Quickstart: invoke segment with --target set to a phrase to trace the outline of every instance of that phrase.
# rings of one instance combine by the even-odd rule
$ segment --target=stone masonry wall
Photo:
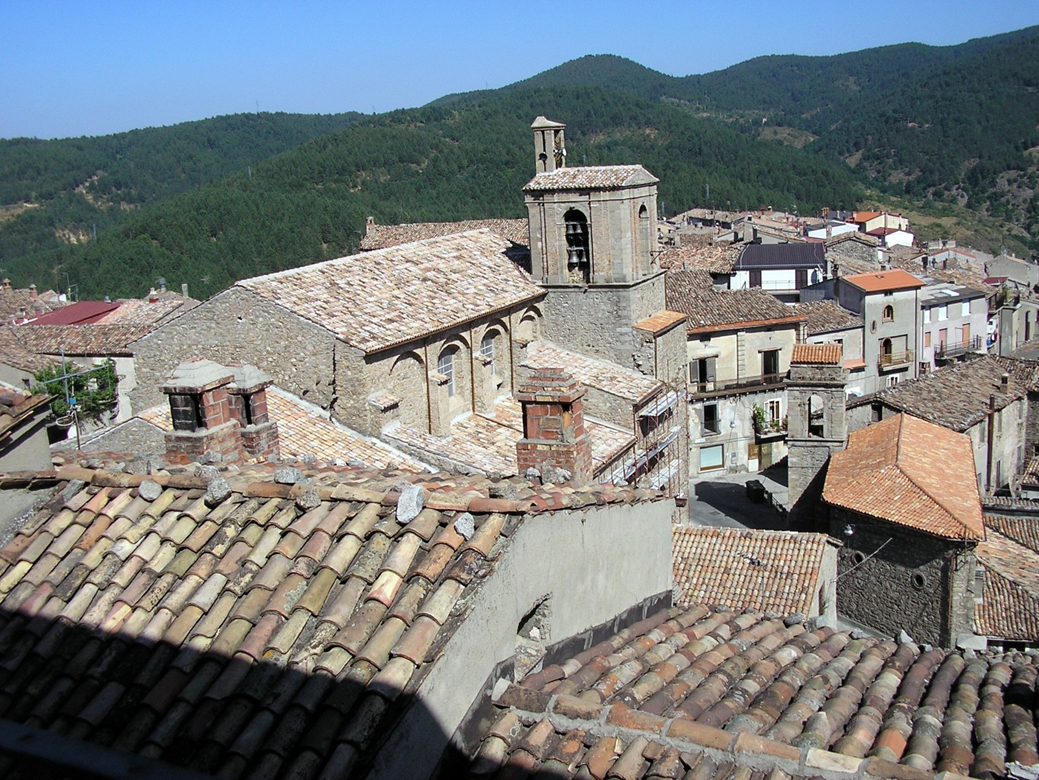
[[[137,387],[131,394],[131,402],[135,413],[165,401],[159,388],[173,369],[182,361],[201,356],[221,363],[243,362],[252,364],[271,375],[279,386],[327,409],[332,398],[333,337],[331,333],[292,314],[243,289],[231,288],[159,328],[133,345],[137,369]]]
[[[830,535],[845,542],[839,553],[838,609],[840,613],[892,637],[903,629],[917,642],[951,646],[967,621],[966,614],[973,605],[973,597],[965,588],[973,564],[963,556],[963,545],[880,522],[847,510],[832,507]],[[959,594],[956,611],[950,608],[950,593],[954,583],[954,571],[956,584],[965,591]],[[955,611],[957,615],[952,624],[949,619]]]

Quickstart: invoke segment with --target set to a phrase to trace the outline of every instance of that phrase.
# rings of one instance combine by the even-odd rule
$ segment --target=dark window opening
[[[703,407],[703,433],[717,434],[720,433],[720,429],[718,415],[718,404],[705,404]]]
[[[567,272],[571,282],[576,283],[588,284],[590,280],[590,242],[587,218],[581,212],[571,208],[564,216],[567,258]]]
[[[768,350],[761,353],[762,367],[762,373],[766,376],[779,374],[779,350]]]
[[[174,430],[187,431],[193,431],[205,428],[205,421],[202,411],[201,394],[170,394],[170,404],[171,416]]]

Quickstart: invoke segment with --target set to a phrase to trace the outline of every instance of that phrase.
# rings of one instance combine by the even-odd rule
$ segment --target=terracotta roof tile
[[[843,349],[841,344],[834,343],[820,344],[812,344],[798,343],[793,346],[791,364],[842,365]]]
[[[546,341],[539,340],[528,345],[524,365],[534,369],[542,368],[565,367],[568,373],[581,384],[604,391],[634,403],[640,402],[664,388],[660,380],[631,369],[627,369],[614,363],[572,352]]]
[[[673,270],[666,273],[665,282],[668,308],[688,315],[688,332],[700,332],[758,325],[795,323],[804,321],[805,317],[780,302],[772,294],[760,289],[732,290],[714,290],[709,275],[702,271]]]
[[[716,528],[677,528],[673,529],[673,549],[672,566],[677,592],[681,593],[679,604],[715,604],[737,609],[750,608],[787,614],[810,614],[820,586],[826,548],[835,542],[824,535],[787,532]]]
[[[941,537],[980,540],[985,536],[971,444],[967,436],[904,414],[900,414],[851,433],[847,449],[832,455],[822,496],[828,503]]]
[[[526,218],[519,219],[484,219],[443,222],[415,223],[385,226],[372,223],[368,224],[366,233],[359,246],[362,251],[371,251],[427,239],[484,229],[516,245],[527,247],[529,240],[529,226]]]
[[[0,328],[0,355],[8,345],[25,350],[37,355],[59,355],[63,351],[66,356],[129,356],[133,353],[128,345],[147,334],[153,329],[153,325],[94,324],[80,325],[27,325]]]
[[[808,335],[812,335],[863,326],[862,320],[850,312],[843,309],[833,301],[826,300],[796,303],[791,306],[794,311],[807,316],[806,329]]]
[[[897,268],[889,270],[841,277],[843,280],[868,293],[892,291],[907,289],[919,288],[924,286],[924,281],[901,269]]]
[[[595,188],[616,188],[657,183],[659,180],[639,165],[615,165],[613,166],[568,167],[559,168],[553,171],[539,173],[523,187],[525,192]]]
[[[240,281],[236,285],[331,331],[344,342],[368,353],[421,337],[542,296],[544,292],[505,255],[509,242],[484,229],[405,244]]]
[[[491,500],[489,480],[443,474],[412,475],[344,469],[307,473],[327,503],[304,513],[291,497],[258,498],[273,468],[248,464],[225,471],[234,491],[212,507],[203,501],[205,483],[183,470],[149,475],[111,474],[72,468],[49,477],[74,474],[89,481],[61,506],[48,505],[0,551],[0,616],[0,659],[9,720],[62,731],[66,736],[211,772],[234,765],[244,776],[259,772],[291,777],[302,754],[313,771],[331,771],[339,757],[366,768],[403,695],[413,691],[459,623],[451,617],[468,590],[494,569],[494,561],[536,495],[550,498],[565,507],[588,501],[630,501],[656,497],[657,493],[594,485],[569,493],[517,482],[512,489],[523,501]],[[444,504],[482,497],[496,514],[473,509],[477,533],[467,542],[451,537],[457,512],[426,509],[405,526],[392,513],[401,480],[419,482]],[[142,497],[136,487],[148,479],[166,488],[153,503]],[[324,713],[336,713],[335,727],[328,731]],[[346,498],[331,498],[341,487]]]
[[[1013,705],[1009,687],[1013,681],[1031,690],[1037,675],[1035,657],[1024,653],[968,655],[811,626],[795,619],[772,619],[759,612],[726,612],[696,606],[662,611],[569,658],[506,687],[494,701],[488,725],[475,749],[470,776],[483,776],[508,766],[508,777],[577,777],[830,778],[854,776],[919,780],[977,775],[989,767],[999,776],[1010,759],[1034,764],[1035,744],[1032,703]],[[991,732],[1003,750],[997,754],[985,740]]]
[[[660,268],[668,270],[687,269],[722,275],[731,273],[741,250],[738,245],[720,245],[700,244],[687,246],[683,236],[683,245],[679,247],[668,247],[661,249],[657,261]]]
[[[657,313],[634,324],[634,328],[655,334],[659,334],[676,325],[686,320],[686,315],[682,313],[669,311],[665,310]]]

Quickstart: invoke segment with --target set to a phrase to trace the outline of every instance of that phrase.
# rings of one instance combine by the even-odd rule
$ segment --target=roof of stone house
[[[798,343],[793,346],[790,364],[827,365],[841,365],[843,358],[843,348],[841,344],[834,343],[814,344]]]
[[[45,355],[38,354],[9,339],[5,339],[6,331],[0,331],[0,363],[25,372],[35,374],[59,362]]]
[[[1021,485],[1024,487],[1039,488],[1039,456],[1033,456],[1026,464],[1021,477]]]
[[[990,509],[985,516],[986,538],[977,547],[976,554],[984,569],[982,597],[975,605],[974,623],[976,633],[985,636],[1018,641],[1039,641],[1039,523],[1034,516],[1011,516],[992,514]]]
[[[655,492],[595,486],[580,489],[511,485],[515,499],[491,498],[489,481],[440,474],[420,476],[346,469],[306,473],[308,480],[284,485],[265,471],[227,470],[211,482],[185,471],[138,475],[69,467],[32,478],[31,485],[54,484],[58,492],[0,551],[0,648],[7,720],[57,732],[63,736],[213,774],[296,778],[361,774],[464,618],[463,599],[496,569],[511,536],[527,512],[652,498]],[[426,504],[416,516],[399,496],[422,489]],[[27,475],[0,477],[0,488],[26,485]]]
[[[0,385],[0,441],[6,438],[15,427],[28,418],[36,414],[38,410],[47,405],[49,400],[47,394],[41,393],[32,395],[28,393],[15,390],[6,385]]]
[[[323,327],[348,344],[369,353],[459,325],[544,295],[542,290],[504,255],[509,242],[486,229],[419,241],[239,281],[236,285]]]
[[[41,314],[52,311],[67,304],[57,300],[56,294],[51,293],[48,297],[47,293],[37,294],[34,290],[26,288],[21,289],[9,288],[0,285],[0,324],[8,324],[20,314],[29,317],[36,316],[37,312]]]
[[[981,601],[974,606],[974,630],[978,635],[1012,641],[1035,642],[1039,637],[1039,597],[1013,580],[996,571],[985,568]]]
[[[528,344],[523,365],[534,369],[556,367],[565,367],[572,377],[584,385],[612,394],[635,404],[641,403],[661,390],[665,386],[660,380],[614,363],[572,352],[542,339]]]
[[[842,281],[849,283],[867,293],[884,292],[918,288],[924,286],[924,282],[911,274],[899,268],[842,277]]]
[[[665,275],[666,300],[669,309],[683,313],[688,317],[688,331],[693,333],[772,324],[794,324],[805,320],[804,315],[792,310],[769,293],[759,288],[736,290],[714,290],[707,272],[676,268]]]
[[[407,426],[399,426],[383,433],[386,439],[422,456],[450,462],[488,474],[499,474],[508,478],[518,474],[516,444],[523,436],[522,410],[518,401],[510,396],[498,401],[491,412],[484,414],[469,414],[453,422],[447,436],[438,436]],[[634,444],[635,439],[631,432],[589,419],[586,415],[585,426],[591,447],[593,467],[597,472]]]
[[[649,332],[658,335],[679,324],[686,321],[688,317],[683,313],[663,310],[633,324],[633,328]]]
[[[708,527],[674,527],[673,532],[673,549],[672,566],[677,601],[681,605],[701,604],[720,605],[739,610],[751,609],[789,614],[810,614],[819,589],[824,555],[829,545],[838,544],[825,535],[790,532]]]
[[[974,467],[973,450],[968,436],[905,414],[898,414],[850,434],[847,449],[832,454],[826,476],[823,497],[827,503],[939,537],[980,541],[985,535],[980,499]]]
[[[657,262],[661,269],[694,269],[716,274],[730,274],[741,250],[740,246],[703,244],[686,245],[687,238],[683,237],[683,245],[679,247],[664,247],[659,253]]]
[[[831,300],[814,301],[791,304],[791,310],[804,315],[807,319],[806,324],[807,334],[812,335],[863,326],[862,319],[842,308],[835,302]]]
[[[0,328],[0,355],[10,345],[39,355],[100,356],[131,356],[132,352],[128,345],[147,334],[153,329],[152,325],[91,324],[79,325],[46,325],[29,324]]]
[[[1036,657],[1022,652],[979,655],[881,639],[754,612],[736,613],[695,606],[661,611],[583,651],[497,690],[468,776],[499,778],[749,778],[881,779],[922,780],[1005,776],[1009,762],[1030,766],[1038,761],[1033,720],[1035,708],[1031,694],[1037,676]]]
[[[825,266],[825,246],[820,243],[786,243],[782,244],[746,244],[741,252],[734,267],[735,270],[759,269],[776,269],[799,268],[812,269]]]
[[[195,308],[200,302],[194,299],[178,296],[165,298],[153,301],[146,299],[132,299],[118,302],[118,307],[104,315],[97,321],[101,324],[140,325],[156,325],[166,320]]]
[[[372,223],[367,224],[367,231],[359,246],[362,251],[382,249],[426,239],[456,234],[473,230],[486,229],[498,236],[514,244],[526,247],[529,242],[529,227],[527,218],[519,219],[481,219],[444,222],[411,223],[396,225],[380,225]]]
[[[327,412],[272,384],[266,391],[267,404],[270,420],[277,423],[280,452],[283,460],[301,460],[311,456],[326,462],[343,461],[358,461],[367,467],[381,469],[390,467],[416,473],[430,470],[426,465],[378,440],[369,438],[331,419]],[[167,432],[173,431],[169,403],[164,403],[140,412],[139,418]]]
[[[522,188],[524,192],[593,188],[618,188],[657,183],[659,180],[640,165],[614,165],[610,166],[564,167],[548,172],[540,172]]]
[[[881,244],[878,239],[858,231],[849,231],[830,237],[824,241],[828,249],[849,241],[872,247],[877,247]]]
[[[1022,380],[1023,368],[1015,370],[1015,365],[988,355],[946,366],[920,377],[877,392],[867,403],[880,402],[889,407],[960,432],[965,431],[985,419],[990,406],[990,399],[995,398],[995,408],[999,410],[1024,397],[1029,387]],[[1007,387],[1003,388],[1001,381],[1004,376],[1008,376]]]

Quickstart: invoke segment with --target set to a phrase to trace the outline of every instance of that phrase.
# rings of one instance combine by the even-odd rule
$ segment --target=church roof
[[[526,192],[553,190],[612,188],[629,187],[656,183],[660,181],[640,165],[619,165],[615,166],[564,167],[550,172],[540,172],[522,188]]]
[[[544,341],[539,340],[530,344],[527,350],[524,365],[533,369],[557,367],[565,367],[573,378],[585,385],[622,398],[634,404],[642,402],[665,387],[660,380],[614,363],[573,352]]]
[[[518,219],[479,219],[445,222],[410,223],[396,225],[380,225],[372,223],[367,224],[367,231],[359,246],[362,251],[370,251],[426,239],[439,237],[476,230],[485,229],[519,246],[527,247],[529,240],[528,220],[524,218]]]
[[[968,436],[905,414],[898,414],[850,434],[848,448],[832,455],[822,496],[827,503],[936,536],[953,539],[982,540],[985,536],[980,499],[974,468],[973,449]]]
[[[477,230],[395,246],[240,281],[235,286],[251,292],[331,331],[345,343],[369,353],[466,323],[498,311],[543,296],[543,292],[528,276],[504,255],[511,243],[487,230]]]

